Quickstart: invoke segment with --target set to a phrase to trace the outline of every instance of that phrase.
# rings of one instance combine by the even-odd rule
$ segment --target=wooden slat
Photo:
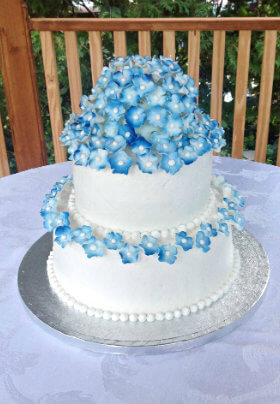
[[[251,31],[240,31],[239,34],[238,55],[237,62],[236,85],[235,94],[234,115],[233,130],[232,157],[241,159],[243,156],[244,136],[246,113],[247,94],[248,82],[249,63],[250,55],[251,35]]]
[[[82,92],[81,76],[79,58],[77,37],[76,32],[72,31],[64,32],[65,38],[66,54],[68,71],[70,92],[71,103],[72,111],[75,113],[79,113],[80,109],[79,105],[81,100]]]
[[[120,56],[125,57],[127,56],[126,37],[126,32],[124,31],[114,31],[114,54],[115,58],[116,58]]]
[[[175,60],[175,31],[163,31],[163,55],[167,57],[170,57]]]
[[[280,133],[279,132],[278,145],[277,156],[276,165],[279,166],[280,166],[280,139],[279,141],[280,137]]]
[[[195,84],[198,88],[199,84],[199,74],[200,52],[200,31],[195,30],[197,31],[189,31],[188,34],[188,75],[194,79],[195,80]]]
[[[63,128],[63,120],[60,99],[60,95],[55,50],[53,36],[52,32],[46,32],[42,31],[40,34],[41,43],[43,60],[46,85],[50,118],[55,158],[56,163],[66,161],[66,157],[65,148],[61,144],[59,137],[61,135]]]
[[[96,31],[91,31],[87,34],[89,35],[90,55],[92,77],[92,79],[93,86],[95,85],[97,81],[103,67],[103,62],[102,43],[101,36],[100,32]]]
[[[170,30],[179,31],[200,30],[198,31],[209,30],[280,30],[280,17],[233,17],[217,18],[214,17],[210,18],[122,18],[35,18],[31,19],[30,24],[31,30],[56,31],[121,31],[161,31]]]
[[[10,173],[9,165],[8,160],[6,147],[3,129],[1,118],[1,115],[0,118],[0,177],[3,177],[9,175]]]
[[[217,120],[221,126],[222,116],[223,92],[224,65],[225,39],[225,31],[214,31],[213,38],[213,47],[212,70],[212,74],[211,97],[211,101],[210,112],[211,118]]]
[[[272,92],[275,61],[277,31],[265,31],[264,44],[264,48],[262,62],[262,67],[260,91],[258,114],[257,132],[256,139],[255,161],[265,163],[266,159],[266,155],[268,138]]]
[[[139,55],[144,56],[151,56],[151,44],[150,31],[139,31],[138,34],[138,41],[139,51]]]
[[[1,68],[6,99],[11,129],[15,155],[18,171],[40,166],[47,164],[47,159],[43,127],[40,108],[37,83],[32,50],[31,38],[28,29],[28,18],[26,8],[21,0],[2,0],[0,10],[0,24],[1,28],[0,37],[0,46]]]

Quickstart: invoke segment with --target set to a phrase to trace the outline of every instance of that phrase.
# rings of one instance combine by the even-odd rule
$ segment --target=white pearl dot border
[[[47,271],[50,284],[53,290],[64,303],[70,307],[72,307],[76,310],[89,316],[93,316],[98,319],[126,322],[131,322],[133,323],[139,321],[139,323],[178,319],[184,316],[189,316],[190,314],[194,314],[201,310],[204,310],[218,300],[227,293],[235,280],[238,276],[240,268],[240,258],[238,250],[234,249],[233,256],[233,265],[231,273],[227,281],[220,285],[220,286],[217,290],[207,297],[185,307],[171,311],[155,313],[122,313],[107,311],[101,309],[90,307],[78,301],[65,291],[59,282],[55,274],[53,259],[53,251],[51,251],[47,260]]]

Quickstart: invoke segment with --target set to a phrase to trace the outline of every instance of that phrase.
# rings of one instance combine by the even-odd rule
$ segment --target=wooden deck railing
[[[64,31],[72,112],[80,112],[79,105],[82,92],[81,76],[76,31],[87,31],[89,39],[92,81],[95,84],[103,66],[101,31],[113,31],[115,57],[127,55],[126,38],[126,31],[138,31],[138,51],[141,56],[151,55],[151,31],[163,31],[163,55],[175,58],[175,31],[188,31],[188,74],[194,78],[197,85],[199,85],[200,39],[200,31],[213,31],[213,48],[210,116],[221,123],[222,115],[225,44],[226,31],[230,30],[239,31],[233,133],[232,156],[236,158],[242,158],[243,150],[251,38],[251,31],[256,30],[265,31],[256,140],[255,161],[265,162],[268,139],[276,47],[277,32],[280,28],[280,18],[189,18],[147,19],[113,19],[77,18],[73,19],[57,18],[28,19],[24,0],[3,0],[4,4],[0,10],[0,22],[2,26],[0,41],[1,67],[11,126],[16,160],[18,171],[47,164],[43,132],[30,36],[30,30],[40,31],[43,60],[55,157],[56,162],[66,161],[65,149],[60,145],[59,138],[63,125],[53,31]],[[9,174],[2,128],[0,124],[0,176]],[[277,161],[280,167],[280,143],[279,141]]]

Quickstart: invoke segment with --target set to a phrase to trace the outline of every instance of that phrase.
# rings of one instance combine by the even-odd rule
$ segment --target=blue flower
[[[184,110],[184,105],[181,100],[181,97],[177,94],[173,94],[170,101],[166,104],[167,109],[172,113],[174,117],[176,117],[180,115]]]
[[[228,209],[224,208],[219,208],[217,209],[218,213],[218,216],[224,220],[229,220],[233,219],[233,215],[231,214],[230,213]]]
[[[97,149],[99,150],[95,150],[91,151],[89,159],[89,166],[97,170],[105,169],[106,167],[109,163],[108,157],[108,153],[107,151],[102,149]],[[112,139],[107,139],[110,140],[114,140]]]
[[[71,228],[68,226],[60,226],[56,228],[55,233],[55,242],[56,242],[63,248],[69,243],[72,241]]]
[[[178,245],[182,247],[184,251],[187,251],[193,248],[193,238],[186,235],[188,234],[184,231],[178,232],[175,236],[176,245]]]
[[[187,165],[192,163],[197,160],[197,154],[193,147],[191,146],[185,146],[184,148],[179,150],[178,152],[180,157],[184,162]]]
[[[136,106],[138,102],[140,97],[136,90],[133,86],[128,86],[130,87],[126,87],[122,92],[120,96],[120,100],[124,105],[135,106]]]
[[[225,146],[226,145],[226,141],[222,138],[222,136],[224,132],[225,131],[221,130],[223,128],[217,128],[216,130],[210,131],[209,140],[211,141],[212,147],[215,151],[220,152],[221,148]]]
[[[108,85],[105,90],[105,94],[109,101],[110,100],[114,100],[118,99],[119,95],[121,91],[121,90],[120,86],[113,81],[111,81]]]
[[[150,236],[144,235],[142,238],[141,243],[138,245],[143,248],[144,251],[146,256],[152,255],[158,252],[159,250],[158,239],[152,236]]]
[[[182,99],[182,100],[184,107],[184,112],[189,114],[193,112],[195,112],[194,111],[196,107],[196,97],[189,96],[185,95]]]
[[[119,126],[118,133],[120,135],[124,137],[127,143],[127,144],[131,144],[136,138],[137,136],[134,130],[134,128],[129,125],[125,124],[127,125]]]
[[[91,128],[91,134],[92,136],[96,136],[100,133],[101,129],[100,125],[99,125],[95,123],[94,123]]]
[[[159,249],[158,258],[160,262],[165,262],[173,265],[177,258],[177,248],[169,243],[170,244],[165,244],[160,246]]]
[[[171,153],[176,151],[177,147],[176,143],[168,138],[163,137],[158,139],[155,145],[155,147],[158,152],[158,153],[163,154]]]
[[[88,258],[97,257],[97,256],[102,257],[104,254],[104,243],[93,236],[83,245],[82,246]]]
[[[81,144],[77,149],[74,154],[74,156],[75,164],[81,166],[87,166],[90,153],[90,151],[89,147],[85,144]]]
[[[204,223],[206,224],[201,223],[200,226],[201,230],[209,237],[216,237],[217,235],[217,230],[215,228],[214,229],[210,223]]]
[[[96,115],[94,111],[92,106],[90,107],[89,107],[84,111],[81,113],[78,119],[79,122],[83,122],[83,123],[87,124],[91,121],[96,117]]]
[[[69,226],[70,222],[69,221],[69,213],[67,212],[59,212],[61,213],[49,212],[51,213],[46,213],[44,216],[44,227],[49,231],[51,231],[55,229],[56,227],[61,226]]]
[[[148,154],[140,156],[139,154],[137,164],[139,168],[142,172],[151,174],[152,173],[158,170],[159,163],[158,158],[155,154]]]
[[[202,231],[198,231],[196,235],[196,247],[200,248],[204,251],[202,252],[208,252],[210,249],[210,247],[209,247],[211,243],[210,238]]]
[[[53,198],[49,198],[44,201],[40,214],[41,212],[41,216],[43,216],[47,213],[51,212],[55,212],[56,211],[57,203],[58,203],[57,199]]]
[[[133,81],[137,90],[137,91],[140,96],[141,97],[154,90],[156,86],[151,77],[145,74],[141,76],[134,78]]]
[[[151,107],[158,106],[162,106],[165,104],[166,100],[166,91],[161,87],[156,87],[156,88],[153,92],[149,93],[146,97],[148,104]]]
[[[170,137],[174,137],[178,136],[182,132],[182,128],[183,124],[182,120],[178,118],[174,118],[171,116],[170,116],[164,128],[164,130]]]
[[[173,175],[179,171],[183,164],[182,163],[177,152],[171,152],[173,153],[165,154],[162,157],[161,164],[161,168],[163,168],[167,173],[171,173]]]
[[[183,131],[186,135],[187,134],[193,133],[193,127],[195,122],[195,118],[193,114],[190,114],[183,117]]]
[[[132,143],[131,148],[132,152],[136,154],[138,156],[144,155],[150,152],[151,146],[152,146],[145,138],[140,136]]]
[[[103,110],[107,104],[107,98],[105,94],[105,93],[101,92],[103,93],[99,93],[96,99],[95,103],[95,107],[99,109],[100,110],[99,113],[103,114],[102,110]]]
[[[119,101],[115,100],[110,102],[105,106],[105,111],[109,118],[113,120],[118,120],[124,115],[125,111],[125,110],[123,106]]]
[[[68,146],[72,143],[76,136],[74,132],[75,131],[69,130],[64,130],[60,138],[61,141],[64,146]]]
[[[139,247],[131,245],[127,243],[120,249],[119,253],[124,264],[137,262],[139,253]]]
[[[201,156],[211,150],[211,148],[208,142],[202,137],[197,137],[199,138],[191,138],[190,141],[191,145],[192,145],[199,156]]]
[[[144,109],[140,107],[133,107],[135,106],[131,107],[126,111],[126,121],[131,125],[134,127],[140,127],[144,123],[146,118],[146,114]]]
[[[118,135],[113,138],[108,138],[106,141],[104,146],[106,150],[107,150],[111,153],[113,153],[117,152],[117,151],[125,148],[126,146],[126,141],[123,136]]]
[[[133,162],[133,159],[128,156],[124,151],[118,151],[113,157],[109,159],[110,164],[113,171],[113,173],[128,174],[128,172]]]
[[[233,217],[233,222],[235,223],[233,223],[238,230],[242,230],[243,228],[244,222],[244,220],[245,222],[244,217],[240,216],[238,212],[235,212],[235,213]]]
[[[101,87],[101,88],[105,88],[110,81],[112,76],[111,70],[109,68],[105,67],[104,69],[103,67],[102,73],[98,80],[97,81],[97,85]]]
[[[82,126],[84,127],[80,128],[82,130],[76,130],[76,139],[79,141],[84,141],[90,134],[91,130],[89,126]]]
[[[118,133],[119,125],[117,121],[109,121],[105,124],[104,128],[104,132],[106,136],[114,138]]]
[[[82,245],[83,244],[84,244],[91,239],[92,235],[92,231],[91,227],[83,225],[82,228],[77,228],[72,231],[72,240]]]
[[[225,234],[225,236],[229,236],[229,229],[228,224],[221,219],[221,220],[218,221],[218,228],[219,232],[221,232]]]
[[[89,141],[89,146],[94,150],[103,148],[104,144],[106,140],[106,138],[104,137],[100,137],[100,138],[96,136],[93,136],[91,139],[90,143]]]
[[[169,76],[165,79],[164,80],[162,85],[165,90],[171,93],[178,93],[180,88],[180,86],[178,82],[171,76]]]
[[[133,73],[132,73],[131,69],[123,69],[125,70],[115,72],[113,75],[113,79],[120,87],[124,87],[128,85],[130,83],[132,76]]]
[[[167,111],[163,108],[159,106],[155,106],[150,108],[147,113],[147,119],[151,125],[157,126],[160,127],[164,127],[167,121]]]
[[[116,250],[122,248],[124,243],[123,242],[122,234],[111,232],[107,234],[103,241],[108,249],[111,249]]]

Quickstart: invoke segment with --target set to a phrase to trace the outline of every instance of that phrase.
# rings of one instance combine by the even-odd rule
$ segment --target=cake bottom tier
[[[214,238],[211,245],[211,250],[206,253],[197,248],[187,252],[180,251],[176,263],[172,265],[155,260],[153,256],[146,256],[135,263],[124,265],[121,261],[117,251],[111,250],[103,257],[88,259],[81,245],[74,243],[69,243],[64,249],[55,242],[48,263],[48,271],[50,282],[57,293],[64,302],[87,314],[114,320],[147,321],[170,319],[194,312],[210,305],[226,293],[238,273],[240,264],[238,251],[234,250],[231,229],[228,238],[221,234]]]

